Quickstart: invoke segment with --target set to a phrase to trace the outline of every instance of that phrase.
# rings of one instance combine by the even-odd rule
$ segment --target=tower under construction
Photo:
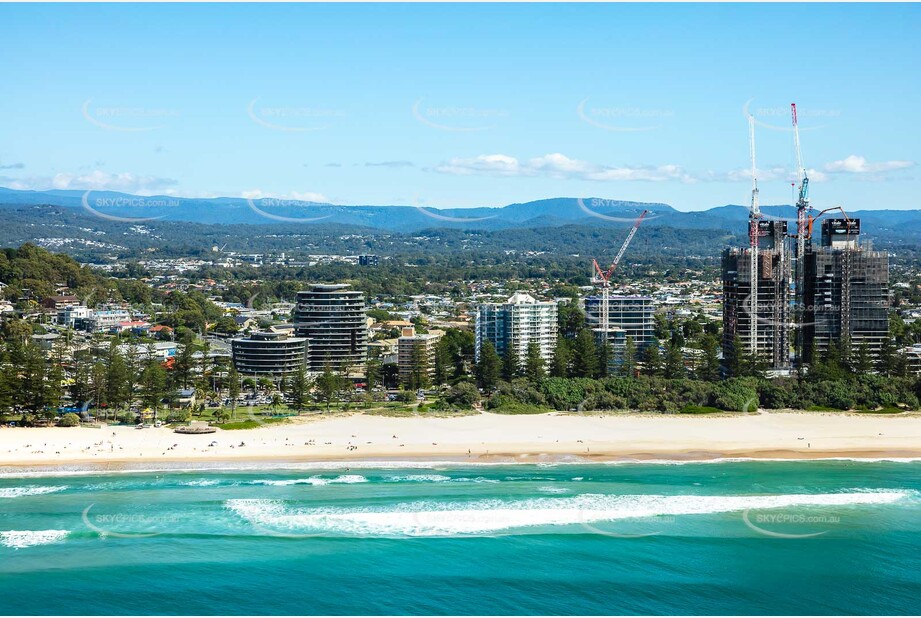
[[[790,286],[790,262],[787,250],[787,226],[785,221],[765,220],[760,211],[755,150],[754,118],[749,115],[749,136],[752,188],[749,215],[749,248],[726,248],[722,257],[723,305],[723,343],[724,355],[730,355],[739,341],[746,352],[774,371],[783,371],[789,368],[788,314],[789,306],[787,297]]]
[[[887,252],[872,250],[871,244],[860,242],[860,220],[845,218],[822,220],[821,243],[817,246],[811,244],[807,247],[804,260],[803,311],[802,336],[803,343],[802,358],[807,363],[826,354],[832,345],[847,341],[851,352],[863,347],[871,357],[877,356],[883,344],[889,336],[888,315],[888,293],[889,265]]]
[[[785,221],[762,220],[756,222],[757,235],[756,244],[747,248],[726,248],[722,256],[723,307],[723,345],[724,355],[730,354],[737,337],[746,353],[755,355],[773,371],[782,371],[790,368],[789,316],[790,261],[786,244],[787,226]]]

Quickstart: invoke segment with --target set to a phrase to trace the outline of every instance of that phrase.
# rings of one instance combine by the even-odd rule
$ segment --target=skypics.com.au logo
[[[293,216],[293,214],[282,214],[270,212],[265,208],[282,209],[283,212],[295,213],[308,210],[325,204],[311,201],[292,199],[264,198],[247,198],[246,201],[249,208],[256,213],[265,218],[277,221],[292,223],[311,223],[330,218],[331,214],[312,216]]]
[[[81,113],[86,121],[100,128],[111,131],[128,132],[147,132],[166,127],[173,120],[180,116],[179,110],[168,108],[156,108],[141,106],[103,106],[93,105],[93,99],[91,98],[85,101],[81,107]]]
[[[166,213],[141,216],[134,216],[135,213],[150,211],[157,212],[165,209],[178,207],[181,203],[177,199],[161,196],[152,197],[134,196],[122,196],[108,197],[104,195],[93,196],[94,191],[90,190],[85,192],[81,200],[83,208],[91,214],[103,219],[119,222],[136,223],[161,219],[165,217]]]
[[[251,121],[258,125],[275,131],[299,133],[317,131],[329,128],[335,121],[343,118],[347,115],[344,110],[303,106],[274,106],[258,105],[260,98],[258,97],[250,101],[246,108],[247,114]]]
[[[509,111],[501,109],[460,106],[429,106],[423,104],[423,99],[419,98],[413,105],[411,111],[414,118],[422,124],[435,129],[452,132],[475,132],[487,130],[494,128],[498,122],[508,119],[511,115]]]
[[[580,120],[594,127],[613,132],[644,132],[659,129],[664,125],[664,121],[675,117],[675,111],[667,109],[644,108],[633,106],[616,106],[606,107],[589,105],[589,98],[585,98],[577,105],[576,112]]]

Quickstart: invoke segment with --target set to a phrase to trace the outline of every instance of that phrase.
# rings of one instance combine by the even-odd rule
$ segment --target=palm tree
[[[273,411],[273,414],[277,413],[277,408],[284,402],[279,392],[275,392],[272,397],[270,405]]]

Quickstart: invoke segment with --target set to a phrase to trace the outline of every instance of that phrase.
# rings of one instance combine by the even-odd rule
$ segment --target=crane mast
[[[803,339],[802,326],[804,316],[803,300],[805,277],[805,255],[807,234],[809,202],[808,189],[809,181],[807,172],[803,162],[799,136],[796,103],[791,103],[791,107],[794,144],[797,166],[797,172],[800,176],[800,182],[797,205],[796,262],[795,293],[795,322],[797,326],[797,354],[802,362]]]
[[[758,279],[758,257],[759,221],[761,217],[757,181],[754,123],[754,117],[749,114],[749,139],[752,181],[751,202],[749,218],[750,262],[750,297],[749,316],[750,320],[749,347],[751,355],[757,355],[758,327],[758,294],[759,290]]]
[[[595,271],[593,278],[593,282],[600,283],[602,290],[601,327],[606,333],[609,328],[609,302],[610,280],[619,263],[636,233],[643,220],[649,211],[645,209],[637,219],[615,257],[609,268],[605,272],[601,267],[596,260],[592,260]]]

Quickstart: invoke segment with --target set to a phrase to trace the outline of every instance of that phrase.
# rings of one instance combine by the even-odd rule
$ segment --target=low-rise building
[[[244,338],[231,339],[233,363],[239,373],[246,375],[254,375],[280,377],[308,368],[308,340],[303,337],[293,337],[286,334],[268,331],[261,331]]]

